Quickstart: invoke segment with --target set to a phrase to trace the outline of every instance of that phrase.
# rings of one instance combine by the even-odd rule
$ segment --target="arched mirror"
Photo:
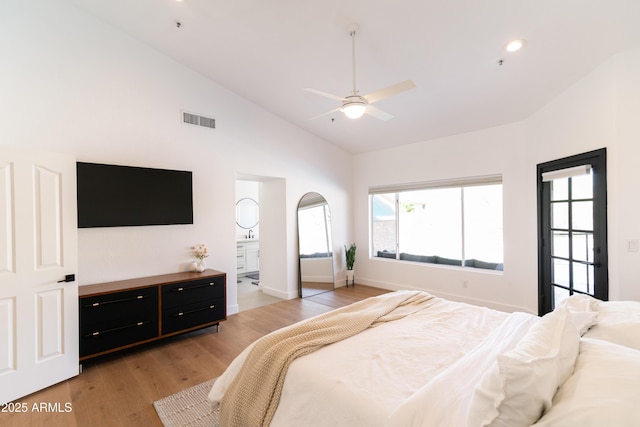
[[[299,296],[303,298],[329,291],[334,290],[334,281],[333,258],[331,238],[331,222],[329,206],[323,196],[317,193],[307,193],[300,200],[297,211],[298,223],[299,257]]]
[[[244,229],[250,229],[254,227],[258,224],[258,203],[254,200],[250,198],[241,198],[236,204],[236,222],[238,226]]]

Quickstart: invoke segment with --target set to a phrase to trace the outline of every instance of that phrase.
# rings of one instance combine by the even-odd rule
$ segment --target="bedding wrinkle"
[[[475,347],[452,364],[444,369],[396,408],[387,421],[384,427],[408,426],[422,427],[435,426],[467,426],[468,418],[475,387],[494,360],[496,355],[507,349],[513,348],[528,329],[537,320],[537,316],[523,313],[514,313],[507,316],[504,321]],[[476,416],[476,426],[482,425],[480,421]],[[450,391],[456,389],[456,394]]]

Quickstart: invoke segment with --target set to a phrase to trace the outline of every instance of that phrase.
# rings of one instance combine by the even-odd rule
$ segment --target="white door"
[[[78,374],[78,287],[75,278],[77,263],[77,232],[75,159],[69,156],[0,146],[0,402],[9,402]]]

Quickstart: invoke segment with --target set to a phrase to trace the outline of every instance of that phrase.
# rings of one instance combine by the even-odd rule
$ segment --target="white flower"
[[[193,247],[194,255],[197,259],[201,260],[209,256],[208,250],[205,244],[199,244]]]

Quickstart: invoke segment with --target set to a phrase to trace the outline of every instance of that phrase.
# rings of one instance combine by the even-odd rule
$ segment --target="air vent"
[[[215,119],[207,117],[186,112],[182,112],[183,119],[183,123],[189,124],[215,129]]]

